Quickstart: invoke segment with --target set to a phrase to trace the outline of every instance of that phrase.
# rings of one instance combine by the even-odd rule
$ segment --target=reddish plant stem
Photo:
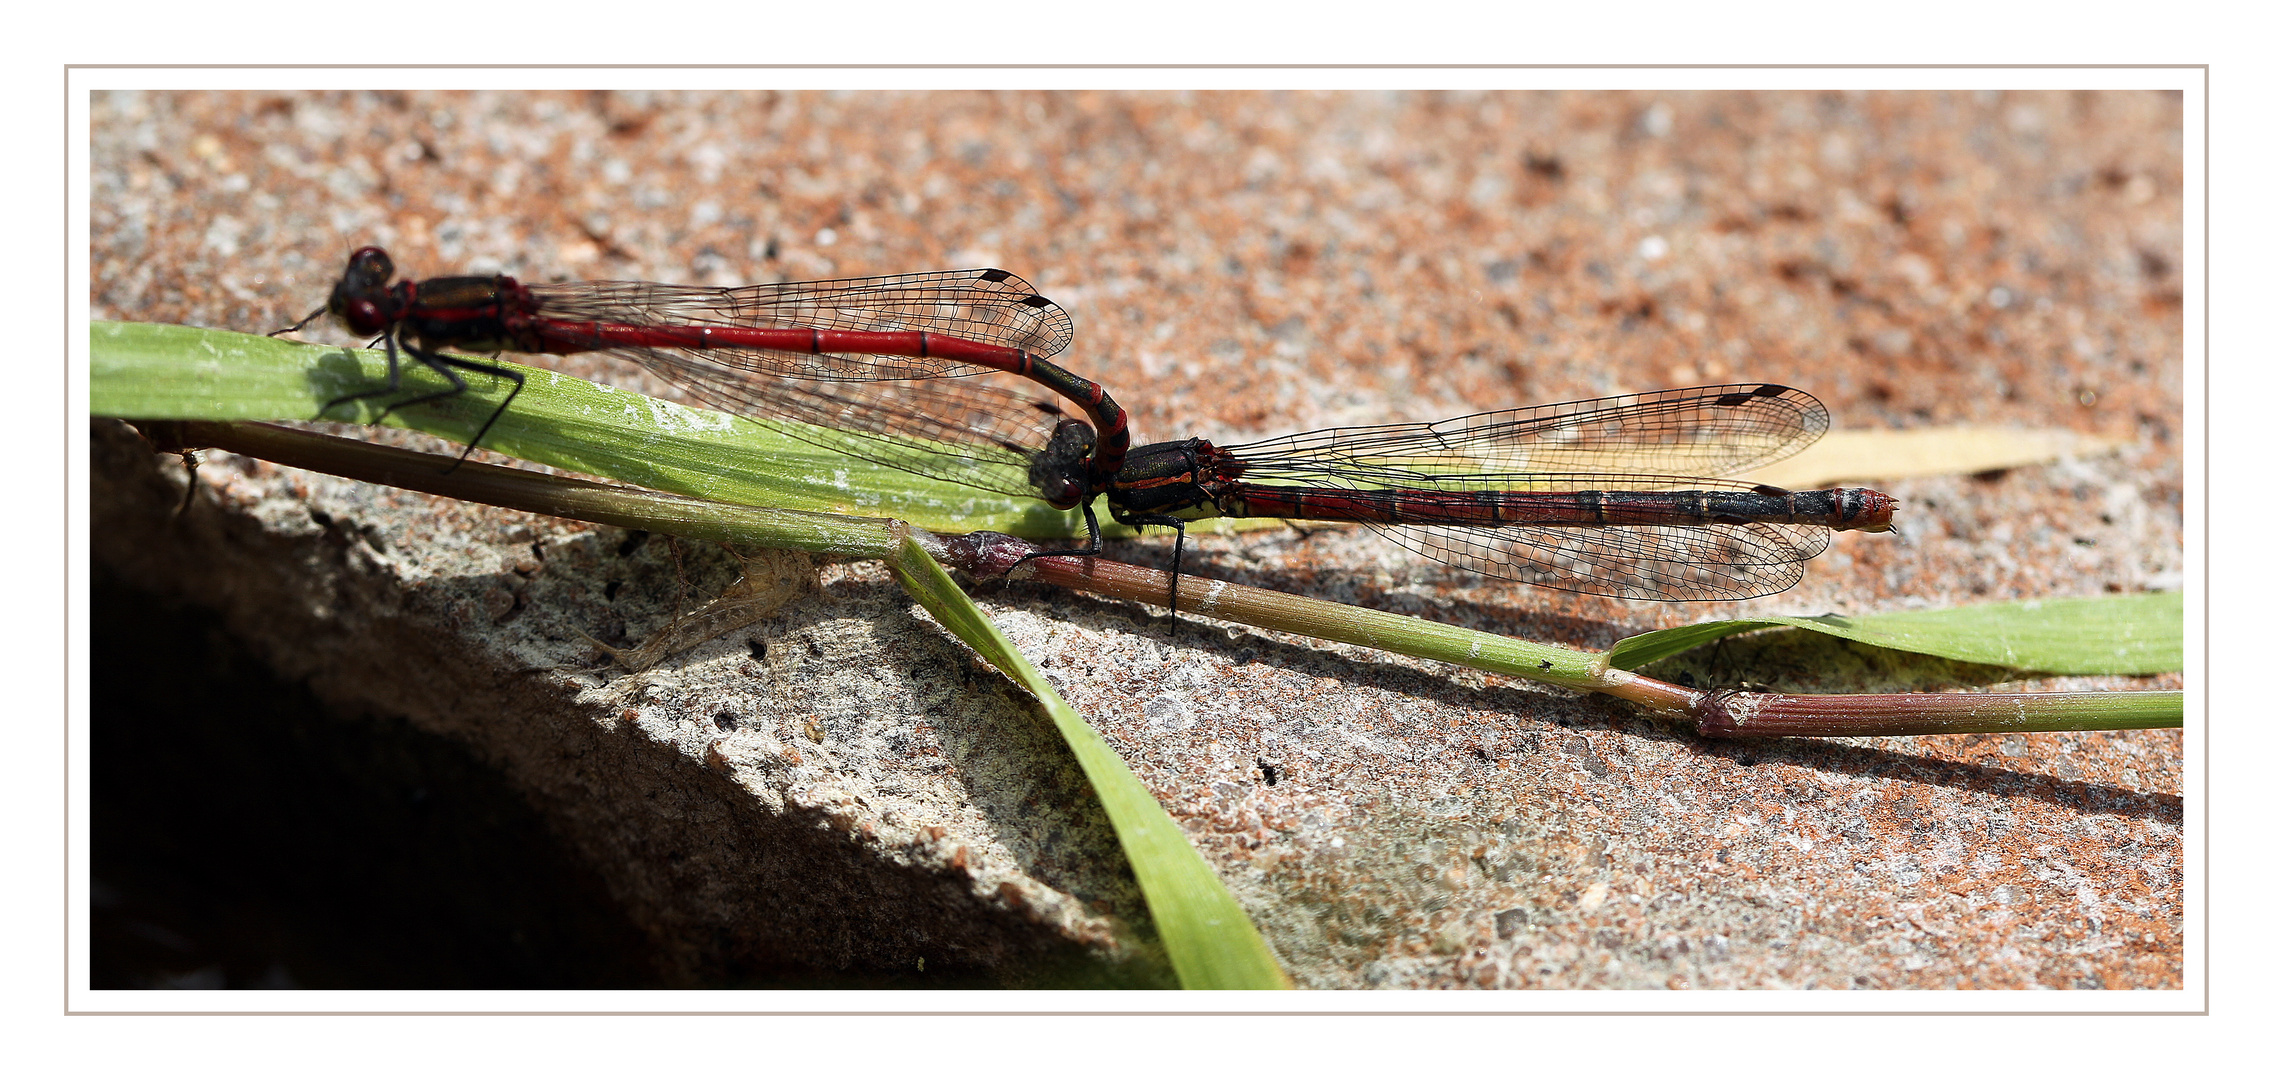
[[[2077,730],[2081,722],[2093,730],[2118,730],[2176,726],[2180,692],[2079,692],[2028,694],[1977,694],[1943,693],[1851,695],[1804,695],[1718,691],[1705,695],[1692,714],[1699,734],[1710,737],[1877,736]]]

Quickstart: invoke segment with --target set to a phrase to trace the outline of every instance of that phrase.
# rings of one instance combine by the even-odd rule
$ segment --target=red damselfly
[[[1119,474],[1099,484],[1116,519],[1157,524],[1162,517],[1273,517],[1362,523],[1431,558],[1487,575],[1573,592],[1649,600],[1731,600],[1773,594],[1799,582],[1805,562],[1825,549],[1832,531],[1891,532],[1895,499],[1860,487],[1800,492],[1709,477],[1747,470],[1789,457],[1816,441],[1829,427],[1829,411],[1813,396],[1780,384],[1745,384],[1696,387],[1483,413],[1438,422],[1330,429],[1222,448],[1200,438],[1137,447]]]
[[[1057,509],[1083,508],[1096,550],[1093,478],[1118,474],[1128,446],[1126,415],[1102,388],[1047,361],[1072,340],[1071,316],[1013,274],[987,269],[719,288],[620,281],[525,284],[506,276],[459,276],[395,282],[393,260],[376,246],[356,250],[327,303],[281,334],[330,314],[356,334],[376,335],[389,357],[386,385],[331,400],[321,409],[401,392],[399,350],[449,380],[449,387],[388,404],[381,415],[464,392],[463,370],[511,381],[515,387],[469,442],[468,454],[522,388],[523,376],[509,368],[442,352],[562,354],[602,352],[631,359],[714,406],[811,442],[825,429],[826,446],[915,473],[1001,493],[1041,498]],[[1008,372],[1073,401],[1089,419],[1070,419],[1055,402],[969,376]]]

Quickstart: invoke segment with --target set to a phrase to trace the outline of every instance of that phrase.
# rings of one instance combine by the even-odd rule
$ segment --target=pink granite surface
[[[1707,616],[1873,610],[2175,588],[2180,556],[2179,101],[2156,93],[414,93],[108,94],[95,103],[93,260],[95,315],[266,331],[319,304],[351,247],[383,244],[407,272],[734,283],[982,265],[1011,268],[1073,312],[1078,338],[1061,362],[1112,387],[1144,438],[1257,436],[1715,381],[1785,381],[1821,396],[1843,429],[1973,424],[2067,429],[2122,441],[2117,454],[1982,475],[1901,480],[1900,536],[1841,537],[1793,592],[1707,611],[1527,591],[1433,572],[1362,531],[1196,539],[1195,571],[1582,647]],[[1160,614],[1021,586],[983,591],[981,599],[1140,774],[1233,887],[1302,986],[2164,988],[2180,985],[2181,765],[2177,732],[1703,744],[1610,702],[1371,652],[1224,627],[1167,638]],[[1096,868],[1095,811],[1057,779],[1020,781],[950,724],[1019,707],[997,687],[936,689],[898,658],[956,655],[863,567],[763,628],[774,639],[825,642],[857,705],[734,660],[735,644],[688,654],[637,688],[657,772],[730,694],[773,720],[692,803],[725,818],[805,810],[840,825],[850,855],[962,882],[969,905],[1118,962],[1130,931],[1126,872]],[[264,522],[288,552],[295,500],[388,537],[398,564],[326,567],[376,597],[431,579],[469,597],[403,617],[484,643],[506,672],[592,657],[571,635],[488,625],[554,587],[568,627],[608,618],[574,558],[513,575],[529,549],[606,550],[584,526],[342,486],[216,462],[217,521]],[[499,736],[439,701],[373,703],[342,613],[283,610],[294,590],[250,588],[228,527],[169,542],[147,532],[163,491],[121,475],[97,556],[224,611],[286,671],[487,747]],[[731,857],[654,867],[598,813],[559,811],[597,863],[620,862],[623,899],[699,983],[726,952],[789,948],[773,938],[690,933],[766,919],[766,886],[738,889]],[[1671,675],[1809,691],[1924,689],[1948,677],[1831,652],[1701,657]],[[562,677],[527,693],[565,716],[620,717],[629,705]],[[797,954],[817,970],[911,968],[918,944]],[[526,749],[508,768],[542,805],[566,807],[607,780],[551,781]],[[2004,688],[2177,686],[2166,677],[2032,680]],[[843,751],[825,777],[794,743],[802,730]],[[1165,561],[1164,541],[1117,544],[1130,561]],[[710,889],[703,910],[672,889]]]

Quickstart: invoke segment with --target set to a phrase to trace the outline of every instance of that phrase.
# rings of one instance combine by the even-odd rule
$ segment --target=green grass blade
[[[1630,670],[1730,635],[1773,626],[1797,627],[1886,648],[2036,672],[2082,675],[2143,675],[2177,671],[2183,660],[2182,595],[2174,592],[2097,597],[2045,599],[1927,611],[1894,612],[1863,616],[1793,616],[1701,623],[1633,636],[1616,643],[1609,654],[1610,665]]]
[[[1038,670],[996,628],[920,545],[908,540],[890,566],[904,588],[951,631],[1035,696],[1066,740],[1100,798],[1126,852],[1178,977],[1185,989],[1286,989],[1290,984],[1260,934],[1210,868],[1118,755],[1058,694]]]
[[[832,432],[798,426],[808,437],[793,438],[730,414],[686,407],[532,367],[486,360],[525,374],[526,387],[483,439],[483,446],[515,457],[650,488],[725,502],[905,520],[931,529],[990,529],[1037,537],[1070,537],[1080,532],[1079,515],[1053,510],[1037,499],[996,494],[927,478],[831,450]],[[382,352],[307,344],[240,333],[156,324],[99,322],[92,325],[92,411],[95,415],[154,420],[310,420],[327,401],[384,384],[386,361]],[[383,422],[464,442],[501,403],[510,385],[471,373],[467,393],[388,415]],[[441,377],[406,359],[403,372],[405,394],[448,386]],[[324,418],[345,421],[369,420],[378,404],[367,400],[335,407]]]

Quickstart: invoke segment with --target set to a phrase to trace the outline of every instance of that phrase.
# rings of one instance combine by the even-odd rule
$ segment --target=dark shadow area
[[[122,587],[98,572],[92,596],[91,927],[91,980],[95,988],[458,989],[643,987],[657,984],[644,937],[501,777],[454,745],[395,721],[332,718],[305,687],[281,682],[207,616]]]
[[[1560,613],[1553,608],[1572,595],[1488,577],[1434,563],[1418,568],[1416,582],[1446,579],[1465,584],[1465,594],[1454,609],[1409,591],[1372,585],[1367,573],[1331,567],[1295,573],[1242,559],[1238,554],[1208,547],[1234,538],[1207,534],[1186,541],[1181,572],[1194,579],[1212,579],[1251,587],[1311,596],[1363,608],[1437,622],[1451,622],[1467,629],[1597,651],[1653,627]],[[1108,542],[1105,557],[1165,573],[1170,569],[1172,549],[1159,545]],[[1306,536],[1311,532],[1299,527],[1299,522],[1288,530]],[[1137,604],[1131,613],[1150,613]],[[1514,598],[1512,602],[1496,599],[1503,594]]]
[[[91,901],[91,985],[103,989],[625,989],[684,985],[661,968],[657,949],[521,793],[461,745],[395,720],[335,716],[303,685],[281,680],[210,614],[123,586],[98,571],[90,613],[93,659],[91,825],[92,894]],[[938,959],[913,971],[820,970],[721,939],[700,982],[717,989],[836,989],[1148,988],[1174,984],[1172,973],[1144,957],[1113,965],[1070,946],[1019,957],[1009,968]],[[931,892],[936,883],[920,870],[883,871],[903,891]],[[818,837],[820,821],[772,823],[773,831]],[[769,857],[791,858],[806,845],[782,835]],[[696,768],[685,782],[729,787],[724,779]],[[938,901],[959,912],[958,893],[948,889]],[[857,917],[837,932],[861,933]]]
[[[2180,796],[2134,791],[2087,781],[2073,781],[2002,766],[1953,761],[1921,753],[1851,745],[1809,738],[1752,741],[1700,740],[1694,744],[1697,754],[1729,760],[1747,768],[1774,761],[1862,777],[1886,778],[1985,793],[2002,799],[2025,798],[2088,813],[2154,821],[2175,828],[2183,822],[2183,800]]]
[[[100,987],[481,988],[753,987],[794,989],[1162,986],[1173,979],[1147,955],[1115,961],[1074,943],[1038,941],[1029,913],[973,897],[967,883],[936,868],[884,860],[813,815],[770,815],[723,773],[640,746],[578,789],[538,796],[466,741],[390,713],[334,712],[304,682],[272,673],[265,656],[206,607],[173,599],[183,590],[257,609],[265,574],[293,578],[309,559],[334,558],[347,522],[318,520],[322,534],[289,540],[261,533],[204,493],[177,519],[181,488],[151,466],[161,461],[122,424],[95,424],[96,586],[89,607],[94,659],[90,783],[93,889],[69,902],[91,905],[93,984]],[[594,865],[584,843],[608,844],[617,830],[588,818],[594,800],[622,796],[625,785],[649,785],[706,809],[728,809],[725,862],[672,864],[669,851],[635,853],[673,889],[741,891],[739,915],[675,929],[689,910],[664,896],[654,913],[617,898],[609,864]],[[734,559],[705,545],[635,543],[628,535],[604,543],[648,566],[597,566],[595,628],[637,636],[732,577]],[[464,681],[445,644],[397,639],[369,662],[412,678]],[[503,716],[500,694],[573,693],[535,680],[524,690],[470,685],[460,699],[464,724],[527,723],[530,715]],[[640,602],[629,626],[607,626],[616,599],[653,593],[663,606]],[[337,633],[295,610],[284,635]]]

